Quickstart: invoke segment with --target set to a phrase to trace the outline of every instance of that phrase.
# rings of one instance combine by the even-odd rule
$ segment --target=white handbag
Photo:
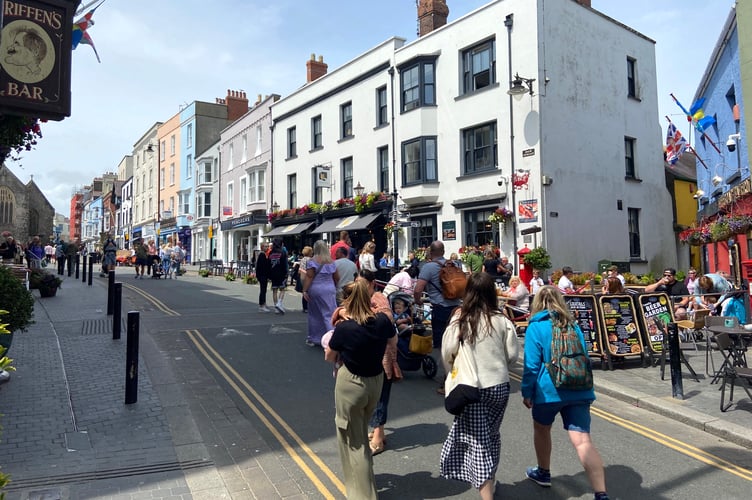
[[[475,364],[471,358],[467,355],[464,342],[460,340],[458,352],[453,361],[452,365],[452,369],[447,375],[444,386],[445,392],[445,409],[450,413],[454,415],[460,415],[468,404],[475,403],[480,401],[480,394],[479,383]]]

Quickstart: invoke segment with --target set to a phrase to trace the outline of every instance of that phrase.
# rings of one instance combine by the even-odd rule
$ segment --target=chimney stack
[[[312,52],[310,60],[306,62],[307,74],[307,84],[327,74],[328,66],[323,60],[323,56],[319,55],[318,62],[316,59],[316,55]]]
[[[418,9],[419,37],[427,34],[445,25],[447,21],[449,10],[445,0],[419,0]]]
[[[591,0],[574,0],[578,3],[583,6],[590,8],[592,8],[591,5]]]
[[[233,122],[248,112],[248,100],[245,92],[241,91],[235,91],[228,89],[225,101],[227,108],[227,119]]]

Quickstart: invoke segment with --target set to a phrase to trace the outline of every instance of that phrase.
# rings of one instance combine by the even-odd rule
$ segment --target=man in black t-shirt
[[[666,268],[661,279],[655,283],[645,287],[645,293],[662,292],[667,293],[672,299],[674,310],[674,317],[677,321],[686,319],[687,313],[687,306],[690,300],[690,295],[686,285],[682,282],[676,280],[676,269],[672,268]]]

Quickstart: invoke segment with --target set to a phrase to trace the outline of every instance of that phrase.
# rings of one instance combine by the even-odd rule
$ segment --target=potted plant
[[[258,279],[255,273],[248,273],[244,278],[245,283],[248,284],[258,284]]]
[[[0,335],[0,345],[8,349],[12,342],[13,334],[17,331],[25,331],[28,326],[32,321],[34,302],[33,296],[23,283],[14,275],[10,269],[4,266],[0,265],[0,307],[8,313],[3,318],[3,322],[7,324],[7,328],[10,334],[4,334]]]
[[[235,281],[236,277],[234,273],[230,272],[226,272],[224,276],[226,281]]]
[[[526,254],[523,259],[526,266],[530,266],[534,269],[541,271],[544,271],[552,267],[550,256],[544,247],[536,247]]]
[[[211,275],[211,271],[208,269],[200,269],[198,272],[199,276],[203,277],[207,277]]]
[[[62,281],[59,277],[50,273],[45,273],[39,282],[38,288],[40,292],[40,297],[52,297],[56,295],[57,289],[61,287]]]
[[[0,383],[6,382],[10,377],[9,371],[15,371],[15,368],[10,364],[14,361],[5,355],[7,351],[6,347],[0,345]],[[6,336],[10,336],[10,331],[7,329],[8,325],[7,323],[0,323],[0,337]],[[7,314],[8,311],[0,310],[0,315]],[[0,498],[3,496],[0,493]]]

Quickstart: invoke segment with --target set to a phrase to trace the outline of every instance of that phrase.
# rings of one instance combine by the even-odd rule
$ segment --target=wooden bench
[[[22,265],[6,265],[6,267],[10,269],[12,274],[22,282],[27,290],[29,290],[29,269]]]

